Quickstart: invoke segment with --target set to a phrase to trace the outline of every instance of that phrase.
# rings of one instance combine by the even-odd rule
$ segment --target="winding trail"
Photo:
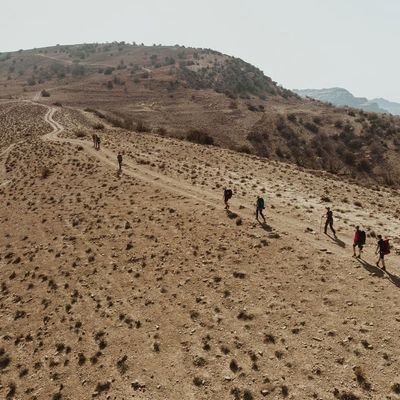
[[[194,187],[189,184],[156,172],[128,160],[124,160],[123,167],[123,174],[130,176],[149,183],[162,189],[179,195],[188,198],[192,198],[213,207],[222,208],[222,202],[221,197],[205,191],[205,190]],[[52,127],[53,131],[41,137],[44,140],[59,143],[67,143],[82,146],[87,153],[110,167],[114,168],[117,174],[117,162],[115,153],[103,147],[101,150],[94,149],[91,142],[77,139],[65,138],[58,137],[64,131],[65,127],[53,118],[57,108],[38,103],[33,104],[39,104],[49,109],[43,119]]]

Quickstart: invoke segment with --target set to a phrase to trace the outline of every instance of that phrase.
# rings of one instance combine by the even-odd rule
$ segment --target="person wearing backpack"
[[[386,271],[384,256],[390,254],[390,245],[389,240],[386,236],[384,241],[381,235],[378,235],[378,239],[376,251],[376,254],[380,254],[377,262],[376,263],[377,267],[380,267],[380,263],[382,260],[382,271]]]
[[[121,174],[122,172],[122,164],[123,158],[121,152],[119,152],[117,156],[118,165],[119,165],[118,173]]]
[[[265,209],[265,202],[263,198],[259,196],[257,197],[256,208],[256,219],[258,220],[259,213],[263,219],[264,223],[266,222],[265,218],[263,214],[263,210]]]
[[[229,206],[228,201],[232,198],[233,194],[232,190],[230,189],[224,188],[224,193],[223,198],[224,196],[225,209],[228,210],[229,208]]]
[[[335,238],[336,236],[336,232],[334,228],[333,227],[333,213],[331,209],[330,211],[330,207],[326,207],[327,212],[326,213],[326,218],[324,230],[324,233],[327,234],[327,230],[328,226],[329,226]]]
[[[366,235],[364,231],[360,230],[359,226],[357,226],[355,231],[353,245],[353,257],[361,258],[361,254],[364,246],[366,242]],[[356,247],[358,247],[359,251],[359,253],[357,257],[356,255]]]
[[[97,146],[97,137],[96,133],[93,133],[92,137],[93,141],[94,148],[98,147]]]
[[[101,140],[100,136],[98,135],[97,134],[96,143],[96,149],[99,150],[100,150]]]

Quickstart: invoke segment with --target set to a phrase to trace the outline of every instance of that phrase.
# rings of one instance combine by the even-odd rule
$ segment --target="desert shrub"
[[[85,75],[86,71],[84,66],[82,65],[74,65],[71,70],[71,72],[72,76],[77,77],[77,76],[81,76]]]
[[[50,93],[44,89],[41,91],[41,96],[44,97],[50,97]]]
[[[297,119],[295,114],[291,113],[287,115],[287,118],[289,121],[294,123],[297,122]]]
[[[102,130],[104,129],[104,125],[101,123],[96,123],[93,125],[93,129],[98,130]]]
[[[306,122],[304,125],[304,127],[313,133],[318,133],[319,131],[319,130],[318,126],[313,123],[310,122]]]
[[[341,120],[337,120],[334,125],[336,129],[337,128],[338,129],[342,129],[343,127],[343,122]]]
[[[214,139],[209,134],[205,132],[200,130],[196,129],[192,130],[187,134],[186,139],[191,142],[206,145],[213,145],[214,143]]]
[[[159,127],[156,129],[156,133],[162,136],[166,135],[167,133],[167,129],[164,127]]]
[[[314,124],[319,125],[323,124],[322,123],[322,119],[319,117],[314,117],[313,120]]]
[[[106,117],[103,113],[99,112],[99,111],[89,107],[88,107],[84,109],[84,111],[93,113],[94,114],[100,118],[103,119],[107,118]]]
[[[136,131],[139,132],[149,132],[150,130],[148,126],[146,126],[146,125],[142,120],[138,120],[136,123]]]
[[[355,138],[347,143],[348,147],[354,151],[360,150],[363,145],[363,141],[359,138]]]
[[[247,106],[249,111],[255,112],[259,111],[258,108],[251,104],[248,104]]]
[[[354,165],[355,163],[356,157],[354,153],[347,151],[343,154],[343,158],[344,162],[348,165]]]
[[[395,394],[399,394],[400,396],[400,384],[398,383],[396,383],[392,385],[392,390]]]
[[[267,132],[253,131],[246,136],[246,138],[247,140],[253,143],[261,143],[267,140],[268,140],[268,134]]]
[[[111,75],[113,73],[114,69],[113,67],[108,67],[104,70],[103,74],[104,72],[104,75]]]
[[[237,102],[235,101],[231,101],[229,105],[229,108],[233,110],[234,110],[238,108]]]
[[[114,86],[112,81],[108,81],[106,85],[107,89],[113,89]]]
[[[237,148],[238,153],[239,152],[247,154],[251,154],[252,152],[251,148],[250,147],[246,145],[243,145]]]
[[[135,127],[134,122],[132,118],[130,117],[122,116],[124,117],[118,117],[111,115],[104,115],[104,118],[115,127],[134,131]]]
[[[283,152],[281,148],[279,147],[278,147],[275,152],[276,154],[279,158],[283,158],[285,157]]]
[[[357,168],[360,172],[370,173],[372,168],[370,162],[368,160],[364,159],[363,159],[358,163]]]
[[[75,132],[75,136],[79,138],[82,138],[86,136],[86,135],[85,131],[81,130],[76,130]]]
[[[54,104],[53,105],[58,107],[62,107],[62,103],[57,101],[52,103]]]
[[[44,179],[48,178],[50,176],[51,172],[51,171],[48,166],[43,166],[41,170],[41,178]]]

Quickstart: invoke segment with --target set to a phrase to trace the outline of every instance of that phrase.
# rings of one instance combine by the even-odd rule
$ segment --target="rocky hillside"
[[[303,98],[281,87],[257,68],[239,59],[208,49],[197,49],[180,46],[147,46],[123,43],[111,43],[49,47],[0,55],[0,96],[5,99],[35,99],[47,104],[56,104],[88,111],[103,121],[100,123],[143,133],[153,132],[163,136],[185,139],[203,144],[214,145],[246,153],[295,164],[305,168],[328,171],[350,180],[356,179],[365,184],[399,185],[400,121],[397,117],[343,107],[334,107],[318,101]]]

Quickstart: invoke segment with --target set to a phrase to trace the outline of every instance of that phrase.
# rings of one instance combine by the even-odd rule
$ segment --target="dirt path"
[[[196,200],[214,207],[222,208],[220,197],[210,193],[206,193],[202,190],[193,187],[185,182],[179,181],[136,164],[128,160],[124,160],[123,167],[123,173],[130,176],[150,183],[165,190],[188,198],[192,198]],[[49,109],[44,118],[47,123],[53,128],[52,132],[43,136],[44,140],[60,143],[67,143],[75,145],[79,145],[83,147],[87,153],[101,161],[103,163],[115,169],[117,174],[117,164],[116,155],[111,151],[103,147],[101,150],[94,149],[91,142],[76,139],[62,138],[58,136],[65,129],[62,125],[53,119],[56,108],[43,105]]]

